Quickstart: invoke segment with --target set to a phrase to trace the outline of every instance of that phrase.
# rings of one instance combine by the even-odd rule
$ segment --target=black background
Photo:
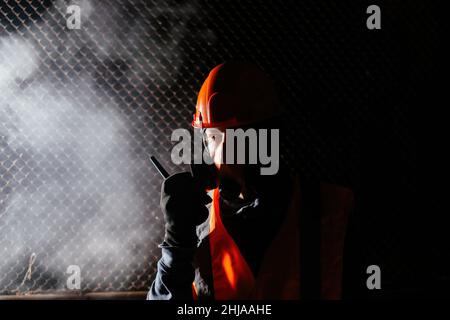
[[[167,149],[170,129],[189,125],[197,91],[208,71],[221,62],[233,59],[254,61],[273,77],[286,112],[285,144],[281,153],[293,171],[351,187],[356,193],[357,209],[351,218],[345,260],[344,298],[377,298],[439,296],[445,294],[435,281],[449,281],[445,276],[450,268],[444,265],[444,242],[439,231],[438,209],[433,202],[422,207],[425,194],[419,178],[419,137],[429,143],[424,137],[427,123],[426,116],[435,110],[442,84],[437,76],[441,68],[441,25],[437,17],[437,8],[429,1],[378,1],[382,17],[382,30],[367,30],[366,25],[368,1],[198,1],[199,15],[188,22],[190,30],[209,28],[215,39],[208,43],[188,35],[182,42],[183,65],[177,72],[168,74],[176,80],[169,85],[151,89],[163,93],[154,104],[144,106],[150,117],[158,123],[155,130],[147,123],[138,125],[146,126],[160,139],[151,145],[143,145],[144,150]],[[368,291],[365,285],[367,265],[378,264],[382,271],[382,290]],[[112,65],[120,68],[120,61],[111,61]],[[170,167],[168,156],[160,155]],[[162,64],[171,65],[171,61],[162,60]],[[168,118],[171,122],[161,125]]]

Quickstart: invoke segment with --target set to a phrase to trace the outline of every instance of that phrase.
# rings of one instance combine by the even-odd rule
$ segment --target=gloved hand
[[[206,191],[202,188],[200,183],[195,180],[190,172],[182,172],[171,175],[162,183],[160,207],[164,214],[165,222],[165,243],[170,246],[187,248],[196,247],[197,240],[196,227],[207,219],[209,212],[205,205],[211,202],[211,198],[207,195]]]

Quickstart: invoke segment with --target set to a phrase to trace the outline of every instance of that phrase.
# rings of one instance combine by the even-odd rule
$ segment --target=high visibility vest
[[[274,299],[291,300],[300,298],[300,235],[299,224],[300,204],[303,200],[298,181],[295,181],[291,198],[284,220],[264,255],[258,275],[254,275],[235,242],[227,231],[221,220],[218,189],[213,190],[213,201],[210,211],[209,234],[209,245],[214,292],[214,299],[219,300],[265,299]],[[342,287],[342,266],[343,250],[348,214],[352,208],[354,200],[352,191],[344,187],[323,183],[318,191],[320,195],[319,211],[321,231],[320,262],[319,271],[321,276],[320,291],[321,297],[325,299],[340,299]],[[249,230],[249,234],[254,232],[257,237],[258,230]],[[193,289],[194,299],[197,295],[194,283]]]
[[[224,227],[221,219],[219,203],[219,192],[217,188],[213,192],[213,201],[210,214],[210,225],[209,242],[214,291],[214,299],[219,300],[262,299],[299,299],[299,250],[298,219],[298,188],[295,188],[291,203],[284,221],[275,237],[267,250],[262,262],[258,275],[255,277],[235,242]],[[287,261],[281,264],[280,261]]]

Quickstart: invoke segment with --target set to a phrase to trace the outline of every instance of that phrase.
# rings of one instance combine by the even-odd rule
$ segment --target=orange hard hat
[[[268,75],[255,65],[237,62],[226,62],[215,67],[209,74],[202,86],[198,96],[196,110],[192,124],[196,128],[210,128],[214,127],[225,128],[237,127],[259,122],[274,117],[280,113],[280,107],[276,95],[274,86]]]

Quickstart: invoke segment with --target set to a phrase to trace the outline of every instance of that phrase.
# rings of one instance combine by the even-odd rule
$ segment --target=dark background
[[[382,30],[368,30],[366,9],[370,1],[194,1],[186,14],[186,1],[166,1],[173,11],[155,10],[153,6],[162,7],[160,1],[129,1],[112,1],[117,23],[104,37],[118,39],[132,57],[143,55],[146,59],[136,61],[112,54],[99,56],[95,43],[83,42],[84,35],[80,33],[70,36],[74,44],[73,56],[43,55],[39,69],[51,83],[76,82],[86,70],[94,83],[96,99],[89,99],[87,105],[95,107],[111,103],[128,127],[123,138],[129,142],[132,161],[124,166],[139,166],[132,179],[144,203],[145,210],[132,209],[123,211],[130,216],[119,221],[103,219],[119,228],[109,231],[128,241],[127,235],[120,231],[121,223],[141,226],[145,235],[133,252],[132,263],[120,266],[120,275],[112,276],[101,269],[101,261],[110,257],[99,254],[97,262],[87,259],[82,266],[92,276],[83,291],[143,291],[149,286],[159,252],[156,247],[161,239],[162,218],[158,208],[160,179],[145,160],[148,154],[157,154],[170,171],[181,170],[170,163],[170,132],[179,126],[189,128],[197,93],[209,70],[221,62],[232,59],[254,61],[273,77],[286,112],[283,157],[294,172],[351,187],[356,193],[357,209],[351,218],[346,252],[344,297],[356,298],[411,297],[442,294],[435,281],[447,281],[448,268],[443,264],[443,241],[433,225],[437,223],[433,205],[421,208],[422,191],[419,187],[418,164],[418,139],[425,124],[422,114],[436,106],[437,75],[440,68],[440,26],[434,5],[428,1],[378,1],[382,17]],[[47,44],[35,40],[50,37],[49,47],[58,48],[60,35],[67,32],[62,14],[43,15],[55,9],[51,1],[5,1],[0,10],[2,38],[18,35],[42,47]],[[17,270],[6,276],[0,275],[0,291],[7,295],[15,291],[22,280],[32,245],[24,244],[25,249],[18,257],[16,263],[5,266],[0,270]],[[27,290],[40,292],[63,291],[57,271],[48,272],[45,257],[39,264],[42,276],[28,284]],[[372,264],[380,265],[382,273],[382,290],[369,291],[366,287],[366,267]],[[0,181],[11,181],[28,191],[28,182],[18,181],[4,156],[0,162]],[[7,188],[5,182],[0,187],[0,214],[8,214],[7,202],[14,191]],[[86,24],[93,30],[110,12],[100,8]],[[8,159],[18,158],[20,153],[9,145],[5,129],[2,144],[11,154]],[[174,55],[163,47],[175,37],[181,37]],[[72,219],[88,209],[72,208]],[[131,79],[129,71],[134,68],[139,77],[137,82]],[[32,80],[16,81],[19,88],[38,80]],[[57,225],[62,215],[45,217]],[[76,98],[78,109],[86,107],[86,102]],[[5,128],[12,117],[0,118]],[[37,32],[27,32],[27,27],[37,26]],[[186,31],[181,36],[177,29],[181,24]],[[70,234],[59,241],[71,243]],[[143,21],[130,28],[130,21]],[[9,227],[0,220],[0,230]],[[74,261],[70,253],[63,261]],[[41,248],[44,258],[49,250]],[[0,233],[0,242],[8,242]],[[92,240],[102,235],[92,234]],[[50,175],[59,176],[55,169]],[[134,220],[138,213],[143,219]],[[54,242],[49,241],[50,252]]]

